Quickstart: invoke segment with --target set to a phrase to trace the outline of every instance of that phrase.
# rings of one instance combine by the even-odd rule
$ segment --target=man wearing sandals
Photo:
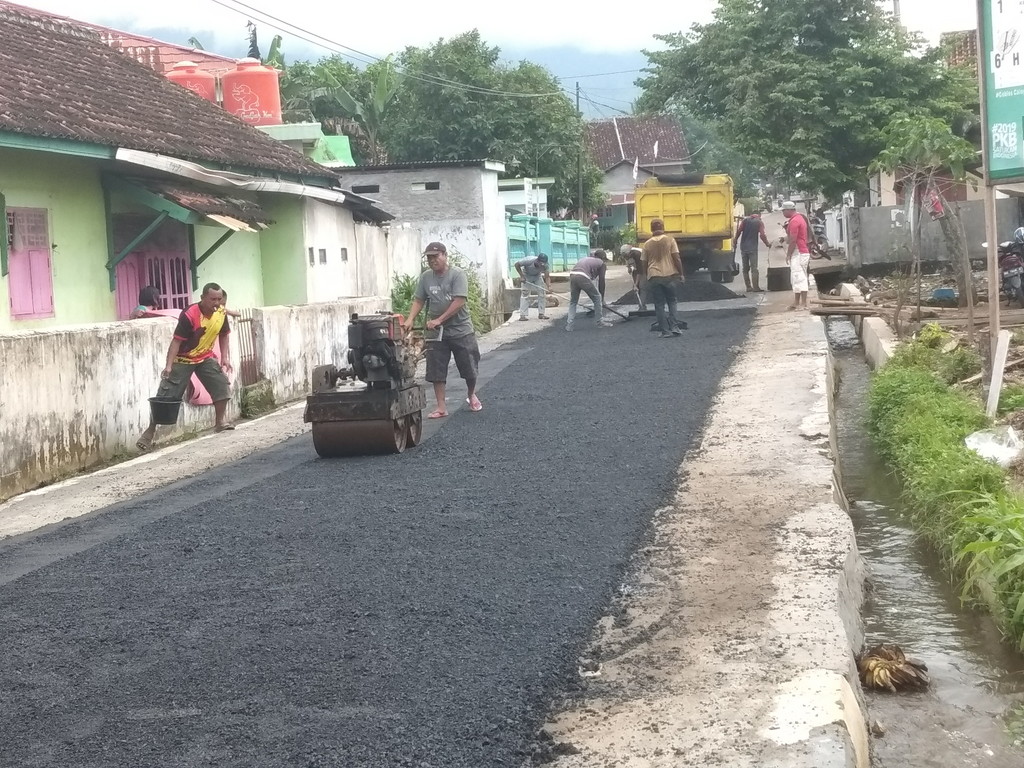
[[[808,274],[810,255],[807,219],[802,215],[798,215],[796,204],[791,201],[785,201],[782,206],[783,214],[787,220],[787,238],[788,242],[786,262],[790,267],[791,284],[794,295],[794,303],[788,307],[789,310],[806,309],[808,304],[809,278]]]
[[[446,404],[446,383],[449,364],[453,356],[461,378],[465,380],[467,388],[467,403],[472,411],[480,411],[483,407],[476,393],[480,352],[467,305],[468,295],[468,278],[464,270],[448,265],[446,248],[441,242],[431,242],[424,251],[429,269],[422,273],[418,282],[410,312],[403,324],[407,332],[412,329],[414,320],[423,308],[427,306],[426,339],[426,380],[433,384],[437,408],[427,417],[434,420],[448,416]]]
[[[230,330],[227,316],[223,310],[224,292],[217,283],[208,283],[203,288],[199,301],[182,311],[171,340],[156,397],[177,400],[182,399],[192,374],[196,375],[211,396],[215,412],[215,431],[231,430],[235,427],[225,421],[226,407],[230,397],[230,386],[226,373],[231,371],[229,338]],[[143,452],[150,449],[157,425],[152,421],[137,443],[137,447]],[[215,359],[213,349],[215,343],[219,343],[221,363]]]

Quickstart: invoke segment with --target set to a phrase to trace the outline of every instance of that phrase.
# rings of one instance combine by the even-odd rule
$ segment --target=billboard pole
[[[989,309],[989,369],[990,381],[996,356],[996,345],[1000,329],[1000,279],[998,263],[998,229],[995,190],[990,171],[990,146],[991,141],[988,104],[988,75],[991,58],[991,37],[988,32],[991,12],[991,0],[977,0],[978,74],[980,94],[982,132],[982,157],[984,192],[985,226],[987,249],[988,299]]]

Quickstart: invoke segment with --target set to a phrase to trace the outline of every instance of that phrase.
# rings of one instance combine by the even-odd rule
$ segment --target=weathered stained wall
[[[132,446],[149,423],[149,397],[155,394],[175,320],[167,318],[148,319],[0,335],[0,358],[3,362],[3,375],[0,379],[0,500],[104,461]],[[177,428],[160,428],[159,440],[184,431],[213,427],[213,407],[197,408],[185,405]],[[231,418],[238,416],[237,392],[228,410]],[[231,345],[236,369],[238,344]]]
[[[149,422],[148,398],[156,392],[175,320],[168,317],[0,334],[0,359],[4,368],[0,381],[0,500],[94,466],[122,453],[135,452],[134,444]],[[307,395],[310,370],[319,364],[346,364],[348,320],[351,313],[367,314],[390,307],[389,298],[356,298],[337,302],[285,307],[270,307],[254,310],[253,331],[256,351],[261,357],[260,374],[272,383],[278,404]],[[187,432],[213,428],[213,407],[184,406],[177,427],[159,427],[157,444]],[[240,390],[236,385],[227,415],[233,419],[239,416]],[[232,337],[231,358],[237,372],[240,343],[235,332]]]
[[[313,367],[332,363],[340,367],[347,365],[347,328],[351,313],[368,314],[390,308],[390,300],[383,298],[353,298],[335,302],[295,306],[266,307],[254,310],[253,317],[254,338],[262,376],[272,383],[276,402],[280,403],[302,397],[309,392],[309,377]]]
[[[420,231],[423,245],[432,241],[444,242],[450,254],[458,254],[467,265],[472,265],[480,278],[493,319],[502,321],[505,313],[504,298],[508,256],[504,209],[497,185],[497,172],[477,167],[465,168],[430,168],[407,170],[361,171],[357,168],[343,170],[343,184],[359,192],[366,185],[377,185],[379,191],[363,193],[380,203],[381,207],[396,216],[396,225],[406,223]],[[437,183],[437,189],[424,189],[424,185]]]
[[[869,265],[907,261],[907,255],[898,255],[897,249],[909,239],[909,229],[905,217],[905,207],[880,206],[874,207],[848,208],[847,213],[848,260],[851,267],[857,268]],[[984,260],[987,253],[981,244],[986,241],[984,207],[981,200],[959,203],[970,258]],[[926,261],[949,261],[949,256],[940,223],[925,217],[921,229],[921,244],[922,258]],[[1018,199],[1010,198],[996,200],[999,242],[1011,239],[1013,230],[1022,223]]]
[[[407,225],[393,226],[388,229],[389,277],[392,281],[395,276],[413,276],[421,274],[426,267],[425,261],[422,252],[426,244],[420,231]]]

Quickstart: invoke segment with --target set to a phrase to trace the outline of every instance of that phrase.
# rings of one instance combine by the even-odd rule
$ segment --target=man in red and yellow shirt
[[[180,401],[186,390],[190,377],[195,374],[209,393],[215,409],[215,431],[219,432],[235,428],[225,421],[226,407],[230,397],[230,385],[226,373],[231,371],[229,338],[230,328],[226,314],[223,310],[224,291],[217,283],[208,283],[204,287],[199,301],[182,311],[169,346],[156,398]],[[136,444],[139,449],[146,452],[151,446],[156,426],[153,420]],[[214,357],[214,346],[218,342],[221,363]]]

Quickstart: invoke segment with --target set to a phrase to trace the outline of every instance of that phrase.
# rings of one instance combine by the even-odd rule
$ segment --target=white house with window
[[[344,186],[356,194],[373,200],[395,217],[395,223],[405,223],[420,231],[423,242],[439,241],[475,267],[484,285],[492,315],[496,319],[505,313],[504,291],[512,286],[507,276],[507,239],[505,227],[505,207],[500,195],[498,176],[506,169],[502,163],[486,160],[466,160],[362,166],[336,169]]]

